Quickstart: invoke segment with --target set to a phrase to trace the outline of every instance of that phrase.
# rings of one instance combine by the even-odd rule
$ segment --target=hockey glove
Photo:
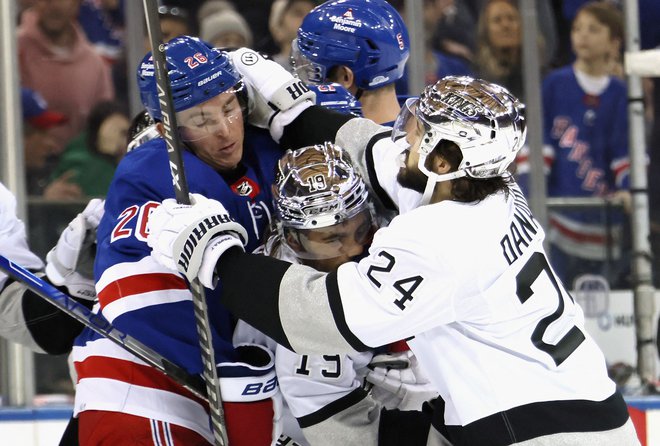
[[[279,141],[285,126],[291,122],[304,110],[315,103],[315,93],[309,90],[306,85],[276,62],[264,58],[256,52],[247,48],[241,48],[231,53],[233,64],[242,75],[247,88],[249,101],[248,110],[248,120],[250,124],[263,128],[269,128],[271,135],[275,141]]]
[[[234,221],[221,203],[198,194],[191,194],[191,205],[178,204],[174,199],[167,199],[149,215],[147,226],[148,232],[147,243],[152,249],[152,255],[157,262],[168,268],[180,271],[191,282],[197,277],[206,288],[213,288],[216,284],[215,266],[221,255],[229,248],[235,246],[242,248],[247,241],[247,233],[243,227]]]
[[[86,300],[94,300],[96,296],[93,274],[94,259],[96,251],[96,230],[104,212],[104,201],[100,199],[92,199],[83,211],[75,217],[61,234],[57,243],[49,252],[46,257],[46,275],[50,282],[57,286],[65,286],[70,294],[74,297]]]
[[[437,391],[419,367],[416,359],[410,350],[400,353],[375,355],[368,367],[373,370],[368,372],[365,379],[369,383],[373,385],[372,391],[373,397],[382,402],[387,409],[414,410],[420,410],[424,401],[437,397]]]
[[[271,445],[281,434],[282,401],[274,366],[274,356],[267,348],[256,344],[241,344],[235,347],[238,357],[238,362],[224,362],[217,364],[218,373],[222,397],[229,444],[233,446],[248,446]]]

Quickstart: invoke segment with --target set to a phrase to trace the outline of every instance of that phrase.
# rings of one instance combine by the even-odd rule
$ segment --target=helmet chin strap
[[[437,174],[428,170],[425,165],[426,155],[420,154],[418,165],[419,170],[426,175],[427,179],[426,185],[419,205],[421,206],[430,204],[435,187],[438,183],[459,178],[466,176],[466,172],[463,170],[456,171],[444,174]]]

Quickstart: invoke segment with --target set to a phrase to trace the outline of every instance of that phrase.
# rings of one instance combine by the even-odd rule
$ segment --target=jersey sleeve
[[[367,119],[356,118],[349,121],[340,128],[337,134],[336,143],[348,151],[358,168],[362,177],[367,184],[371,195],[382,210],[387,210],[401,213],[413,208],[420,202],[422,196],[417,192],[403,187],[397,182],[397,177],[403,158],[404,148],[391,140],[391,128],[379,125]]]
[[[349,354],[404,339],[418,332],[455,320],[453,301],[456,287],[452,265],[435,255],[433,248],[414,241],[411,237],[401,241],[402,234],[412,230],[396,223],[396,218],[389,226],[378,231],[368,257],[358,263],[350,262],[340,266],[336,271],[325,274],[303,265],[293,265],[275,259],[240,253],[237,249],[221,257],[218,267],[223,288],[223,302],[235,315],[268,334],[279,343],[297,352],[306,354],[333,352]],[[256,284],[253,275],[258,273],[260,280]],[[394,246],[406,246],[405,250]],[[434,265],[430,271],[427,265]]]
[[[11,341],[23,345],[36,352],[59,354],[71,349],[72,337],[67,336],[69,325],[74,327],[74,336],[82,329],[79,324],[27,289],[22,283],[14,281],[0,270],[0,336]],[[43,269],[43,262],[28,248],[25,224],[16,216],[16,199],[4,185],[0,184],[0,254],[29,270],[36,271]]]
[[[0,184],[0,254],[17,263],[23,267],[30,270],[38,270],[43,268],[43,263],[35,254],[31,252],[28,246],[26,233],[24,223],[16,216],[16,200],[13,195],[4,185]],[[0,289],[2,289],[8,277],[3,271],[0,271]]]
[[[609,139],[610,165],[611,173],[615,189],[617,190],[629,188],[630,166],[630,162],[628,146],[628,117],[626,95],[622,93],[619,99],[615,104],[616,109],[611,115],[611,125],[610,129],[611,135]]]

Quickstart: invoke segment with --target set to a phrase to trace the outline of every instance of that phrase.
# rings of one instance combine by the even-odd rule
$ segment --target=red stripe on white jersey
[[[141,274],[129,276],[110,283],[97,295],[103,308],[114,302],[125,297],[149,292],[171,290],[187,290],[188,287],[186,283],[180,276],[169,273],[153,273],[149,274]]]
[[[550,216],[550,225],[554,227],[563,235],[575,241],[583,243],[607,244],[607,237],[605,234],[601,234],[581,232],[573,229],[565,225],[556,218]]]
[[[622,159],[616,160],[612,163],[611,168],[614,174],[615,178],[615,183],[617,186],[621,186],[625,177],[629,174],[630,166],[630,161],[627,157]]]
[[[204,400],[200,399],[165,375],[157,370],[149,366],[119,359],[96,356],[91,356],[83,361],[74,363],[78,377],[78,381],[88,378],[105,378],[119,381],[133,385],[157,389],[177,394],[193,400],[204,407],[208,412],[208,403]]]
[[[97,294],[102,308],[103,315],[112,323],[116,317],[131,311],[154,305],[184,301],[192,298],[185,281],[179,274],[160,265],[148,256],[137,262],[130,262],[113,265],[104,272],[96,285]]]

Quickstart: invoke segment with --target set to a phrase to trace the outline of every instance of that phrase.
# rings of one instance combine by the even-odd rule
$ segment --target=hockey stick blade
[[[179,366],[171,362],[136,339],[112,326],[102,315],[93,312],[49,283],[1,255],[0,256],[0,269],[4,271],[14,279],[24,284],[33,292],[68,315],[97,333],[109,339],[127,351],[158,370],[198,397],[206,400],[206,394],[204,384],[200,377],[192,375]]]

